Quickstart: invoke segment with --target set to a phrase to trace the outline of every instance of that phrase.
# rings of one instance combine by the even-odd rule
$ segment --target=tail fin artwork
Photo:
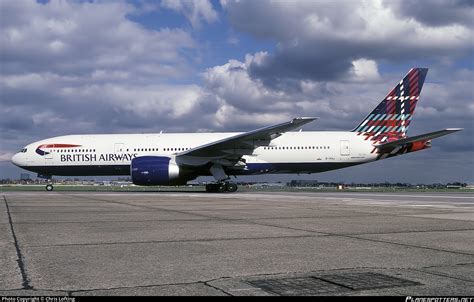
[[[406,133],[411,121],[417,103],[419,99],[420,93],[428,71],[428,68],[412,68],[408,73],[390,92],[376,108],[355,128],[352,131],[364,136],[367,141],[369,139],[375,142],[381,143],[407,137]]]

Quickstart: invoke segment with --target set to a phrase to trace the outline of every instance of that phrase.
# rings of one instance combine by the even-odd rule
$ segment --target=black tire
[[[216,189],[218,190],[215,190],[219,193],[222,193],[227,191],[227,185],[224,183],[219,183],[218,185],[217,183],[217,187]]]
[[[228,183],[227,186],[227,191],[230,192],[236,192],[238,188],[238,186],[234,183]]]
[[[215,192],[215,185],[213,184],[207,184],[205,188],[206,192]]]
[[[54,188],[52,184],[47,184],[45,188],[47,192],[48,191],[53,191]]]

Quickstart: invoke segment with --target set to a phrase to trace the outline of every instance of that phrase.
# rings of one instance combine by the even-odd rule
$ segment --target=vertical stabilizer
[[[406,133],[412,119],[428,69],[426,68],[413,68],[408,73],[390,92],[376,108],[355,128],[351,131],[364,135],[368,139],[375,141],[383,142],[388,140],[392,137],[406,137]]]

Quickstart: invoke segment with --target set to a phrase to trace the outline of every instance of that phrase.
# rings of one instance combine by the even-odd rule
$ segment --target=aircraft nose
[[[23,165],[22,164],[21,156],[20,153],[17,153],[12,156],[11,161],[14,165],[19,166]]]

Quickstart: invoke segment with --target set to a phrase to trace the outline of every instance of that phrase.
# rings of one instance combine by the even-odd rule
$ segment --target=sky
[[[260,176],[257,180],[284,181],[290,179],[316,179],[321,181],[443,183],[453,181],[474,182],[474,2],[467,0],[308,1],[232,0],[92,1],[50,1],[0,0],[0,178],[18,178],[23,171],[9,162],[12,155],[26,145],[37,140],[60,135],[90,133],[214,132],[245,131],[286,121],[299,116],[316,116],[320,119],[303,127],[303,131],[351,130],[371,111],[412,67],[428,67],[429,71],[408,134],[413,135],[459,126],[465,130],[434,140],[431,149],[360,166],[312,175]]]

